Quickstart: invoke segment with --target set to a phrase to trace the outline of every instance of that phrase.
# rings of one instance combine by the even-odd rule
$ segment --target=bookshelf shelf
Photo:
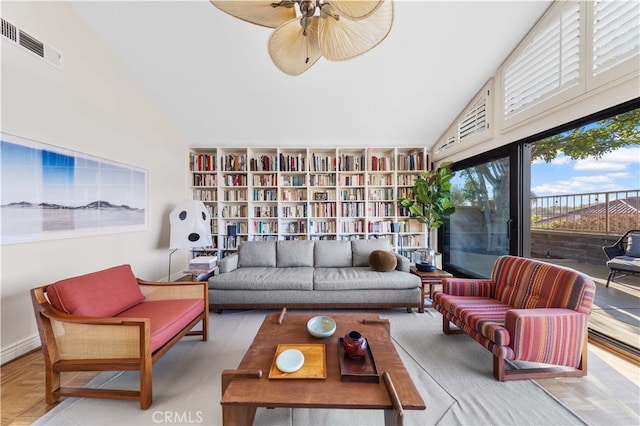
[[[424,229],[417,221],[408,217],[406,212],[398,207],[398,197],[406,197],[420,172],[425,170],[429,163],[428,154],[423,147],[355,148],[286,148],[270,147],[262,148],[242,147],[238,148],[194,147],[189,149],[187,166],[189,196],[204,202],[211,214],[214,247],[209,249],[221,256],[236,251],[240,241],[252,240],[261,241],[268,240],[314,239],[312,240],[386,238],[411,259],[413,251],[424,245]],[[400,223],[400,232],[395,234],[392,230],[393,223]],[[230,226],[236,234],[229,235]]]

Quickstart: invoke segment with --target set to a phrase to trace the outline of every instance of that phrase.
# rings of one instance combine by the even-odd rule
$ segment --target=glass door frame
[[[530,235],[529,231],[530,221],[530,206],[525,206],[524,200],[530,200],[530,180],[531,144],[519,142],[503,146],[470,158],[454,163],[451,170],[455,172],[484,163],[503,158],[509,158],[509,218],[507,232],[507,236],[509,247],[509,254],[526,257],[530,256]],[[438,245],[442,253],[442,268],[458,277],[484,278],[488,277],[471,276],[460,270],[450,263],[449,241],[446,242],[450,223],[447,223],[437,231]]]

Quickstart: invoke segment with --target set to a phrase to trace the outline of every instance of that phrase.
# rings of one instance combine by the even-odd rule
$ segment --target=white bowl
[[[319,338],[323,338],[332,336],[336,330],[336,325],[335,321],[331,318],[326,316],[318,316],[310,319],[307,324],[307,329],[309,333],[315,337]]]
[[[279,354],[276,360],[276,365],[279,370],[285,373],[292,373],[298,370],[303,366],[304,362],[304,355],[299,350],[293,349],[288,349]]]

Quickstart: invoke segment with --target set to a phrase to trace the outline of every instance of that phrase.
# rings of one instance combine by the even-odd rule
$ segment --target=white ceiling
[[[192,1],[83,1],[73,2],[74,7],[137,80],[148,94],[184,134],[190,145],[301,146],[350,146],[433,145],[472,98],[550,6],[551,1],[422,1],[396,0],[394,25],[386,40],[366,54],[346,62],[332,62],[322,59],[302,75],[295,77],[284,74],[273,65],[267,52],[267,40],[272,30],[244,22],[222,12],[205,0]]]

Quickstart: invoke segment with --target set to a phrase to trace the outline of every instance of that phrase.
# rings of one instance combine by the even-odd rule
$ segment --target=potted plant
[[[407,198],[399,197],[398,201],[400,206],[408,209],[410,216],[426,226],[427,230],[426,245],[425,249],[418,252],[416,258],[416,267],[422,271],[432,271],[436,270],[435,261],[435,252],[429,243],[431,229],[437,229],[444,224],[455,211],[455,205],[450,201],[451,180],[455,174],[451,171],[451,162],[445,162],[437,169],[421,173],[417,179]]]

